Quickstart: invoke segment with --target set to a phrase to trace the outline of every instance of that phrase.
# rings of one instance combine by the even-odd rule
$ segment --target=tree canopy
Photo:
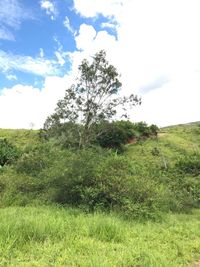
[[[115,67],[108,62],[106,58],[106,52],[103,50],[95,54],[91,63],[88,60],[84,59],[79,67],[79,74],[75,83],[71,85],[71,87],[66,90],[64,98],[58,101],[54,114],[48,117],[44,125],[44,129],[47,131],[52,131],[56,132],[63,128],[63,124],[70,123],[76,127],[68,127],[68,134],[69,132],[69,128],[74,131],[73,135],[78,136],[79,141],[78,142],[80,147],[84,146],[90,143],[93,136],[93,126],[96,124],[106,120],[112,120],[115,116],[120,106],[123,111],[122,116],[128,118],[127,112],[130,108],[138,104],[141,104],[141,99],[132,94],[128,96],[119,96],[119,92],[122,86],[122,85],[119,79],[120,76]]]

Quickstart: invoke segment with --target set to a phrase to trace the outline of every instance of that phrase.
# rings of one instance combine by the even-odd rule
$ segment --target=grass
[[[158,267],[192,266],[200,257],[200,212],[196,210],[190,215],[168,215],[165,221],[159,223],[151,222],[142,223],[130,221],[125,221],[118,217],[112,214],[108,215],[100,213],[92,214],[87,214],[75,209],[56,207],[11,207],[0,210],[0,266],[59,266],[81,266],[107,267],[122,266],[126,267],[137,266]]]
[[[38,131],[36,130],[17,129],[0,129],[0,138],[5,138],[9,141],[14,145],[21,149],[23,149],[28,145],[34,145],[38,143],[39,139],[38,135]]]
[[[193,124],[189,125],[172,126],[166,128],[162,128],[158,136],[158,138],[154,139],[149,139],[145,141],[134,144],[128,145],[127,155],[137,164],[139,163],[142,165],[142,169],[146,167],[147,173],[149,170],[162,168],[164,165],[163,159],[165,160],[168,166],[173,166],[176,161],[181,157],[185,155],[196,152],[200,153],[200,123]],[[154,148],[157,148],[160,153],[158,156],[153,156],[152,152]]]

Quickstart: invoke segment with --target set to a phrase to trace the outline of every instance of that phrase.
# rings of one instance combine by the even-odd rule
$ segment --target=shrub
[[[136,138],[137,134],[134,129],[134,124],[129,121],[115,121],[117,122],[108,123],[108,122],[103,124],[98,128],[97,133],[97,142],[101,147],[108,148],[113,148],[119,151],[123,150],[123,145],[129,143],[129,141]]]
[[[126,140],[130,139],[134,137],[135,137],[136,134],[134,129],[134,125],[133,123],[129,121],[125,121],[121,120],[122,121],[118,121],[114,122],[114,124],[124,130],[126,134]]]
[[[175,166],[178,170],[179,171],[183,173],[190,174],[194,176],[200,175],[200,154],[198,153],[194,153],[190,155],[182,158],[177,162]]]
[[[135,176],[135,170],[126,156],[119,156],[112,152],[97,148],[93,149],[82,150],[77,153],[72,153],[61,162],[55,163],[53,167],[42,173],[46,178],[45,179],[46,197],[51,198],[51,201],[61,204],[68,204],[80,207],[88,211],[102,210],[106,211],[115,210],[120,212],[122,211],[128,217],[133,217],[135,218],[142,217],[154,219],[159,209],[163,211],[164,203],[163,196],[164,189],[161,190],[160,186],[151,180]],[[139,207],[143,207],[140,211]]]
[[[52,139],[56,141],[54,142],[64,148],[71,148],[73,147],[78,148],[79,146],[79,136],[80,128],[83,127],[79,125],[71,122],[68,122],[64,123],[59,123],[52,126],[46,126],[46,128],[40,130],[39,135],[42,141],[43,140],[47,140]]]
[[[150,128],[148,127],[147,123],[143,122],[139,122],[134,124],[134,129],[139,133],[140,137],[146,137],[146,138],[150,136],[151,132]]]
[[[46,144],[39,144],[34,147],[30,147],[29,149],[24,151],[23,155],[19,158],[15,165],[15,168],[18,173],[21,173],[33,176],[37,176],[42,170],[48,166],[48,163],[50,159],[51,153],[50,146],[49,148],[49,143],[44,143]]]
[[[104,127],[100,134],[98,134],[97,139],[98,144],[102,147],[107,148],[111,148],[115,149],[120,150],[122,149],[122,145],[126,143],[128,139],[125,130],[121,127],[112,123],[113,124],[108,124],[105,126]]]
[[[3,138],[5,139],[0,139],[0,166],[3,166],[7,164],[13,163],[19,156],[20,155],[20,151],[14,146],[10,143],[9,143],[7,139]]]
[[[154,136],[158,136],[157,135],[159,131],[159,129],[157,125],[152,124],[152,125],[149,126],[150,134]]]

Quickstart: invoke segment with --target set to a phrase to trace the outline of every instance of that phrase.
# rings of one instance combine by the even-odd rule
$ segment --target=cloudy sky
[[[77,72],[77,68],[83,58],[89,58],[96,52],[102,49],[106,49],[108,59],[119,71],[123,85],[122,92],[126,94],[134,93],[142,97],[142,105],[133,109],[130,114],[131,121],[144,121],[162,126],[200,120],[200,4],[200,0],[33,0],[0,0],[0,128],[31,128],[41,128],[48,115],[52,113],[58,100],[62,98],[66,88],[72,84]]]

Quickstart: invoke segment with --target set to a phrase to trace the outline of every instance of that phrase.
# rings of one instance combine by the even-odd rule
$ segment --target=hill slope
[[[41,141],[37,131],[19,130],[0,130],[0,138],[6,138],[21,151],[21,157],[11,165],[6,166],[1,169],[0,183],[1,187],[0,202],[1,206],[14,205],[24,205],[34,202],[68,204],[78,206],[83,206],[90,210],[102,208],[107,210],[112,209],[119,210],[132,216],[143,216],[150,218],[156,211],[186,211],[199,206],[200,184],[200,127],[198,123],[194,124],[175,126],[161,129],[158,138],[151,138],[127,145],[124,153],[119,155],[114,152],[98,147],[85,150],[73,150],[61,148],[53,142]]]
[[[199,185],[200,175],[199,171],[200,125],[196,124],[175,126],[162,129],[157,138],[140,141],[134,144],[127,145],[123,155],[117,155],[110,151],[105,151],[100,149],[78,152],[63,150],[50,143],[41,143],[36,131],[18,130],[0,130],[0,138],[7,138],[12,144],[17,146],[22,152],[21,158],[12,165],[4,166],[0,171],[0,266],[91,266],[112,267],[143,266],[160,267],[197,266],[200,258],[200,221],[199,210],[195,209],[199,207],[200,186]],[[55,206],[55,203],[69,204],[73,197],[71,205],[80,207],[85,211],[67,206]],[[112,206],[108,209],[105,200],[112,201]],[[91,207],[95,207],[95,212],[88,212]],[[102,206],[107,209],[102,213]],[[74,201],[83,201],[79,203]]]
[[[161,128],[157,139],[152,139],[132,145],[130,145],[127,152],[129,156],[144,165],[148,168],[156,164],[165,166],[164,161],[165,159],[167,166],[173,165],[177,159],[188,155],[189,156],[194,153],[200,153],[200,123],[195,123]],[[157,154],[155,153],[157,149]]]

